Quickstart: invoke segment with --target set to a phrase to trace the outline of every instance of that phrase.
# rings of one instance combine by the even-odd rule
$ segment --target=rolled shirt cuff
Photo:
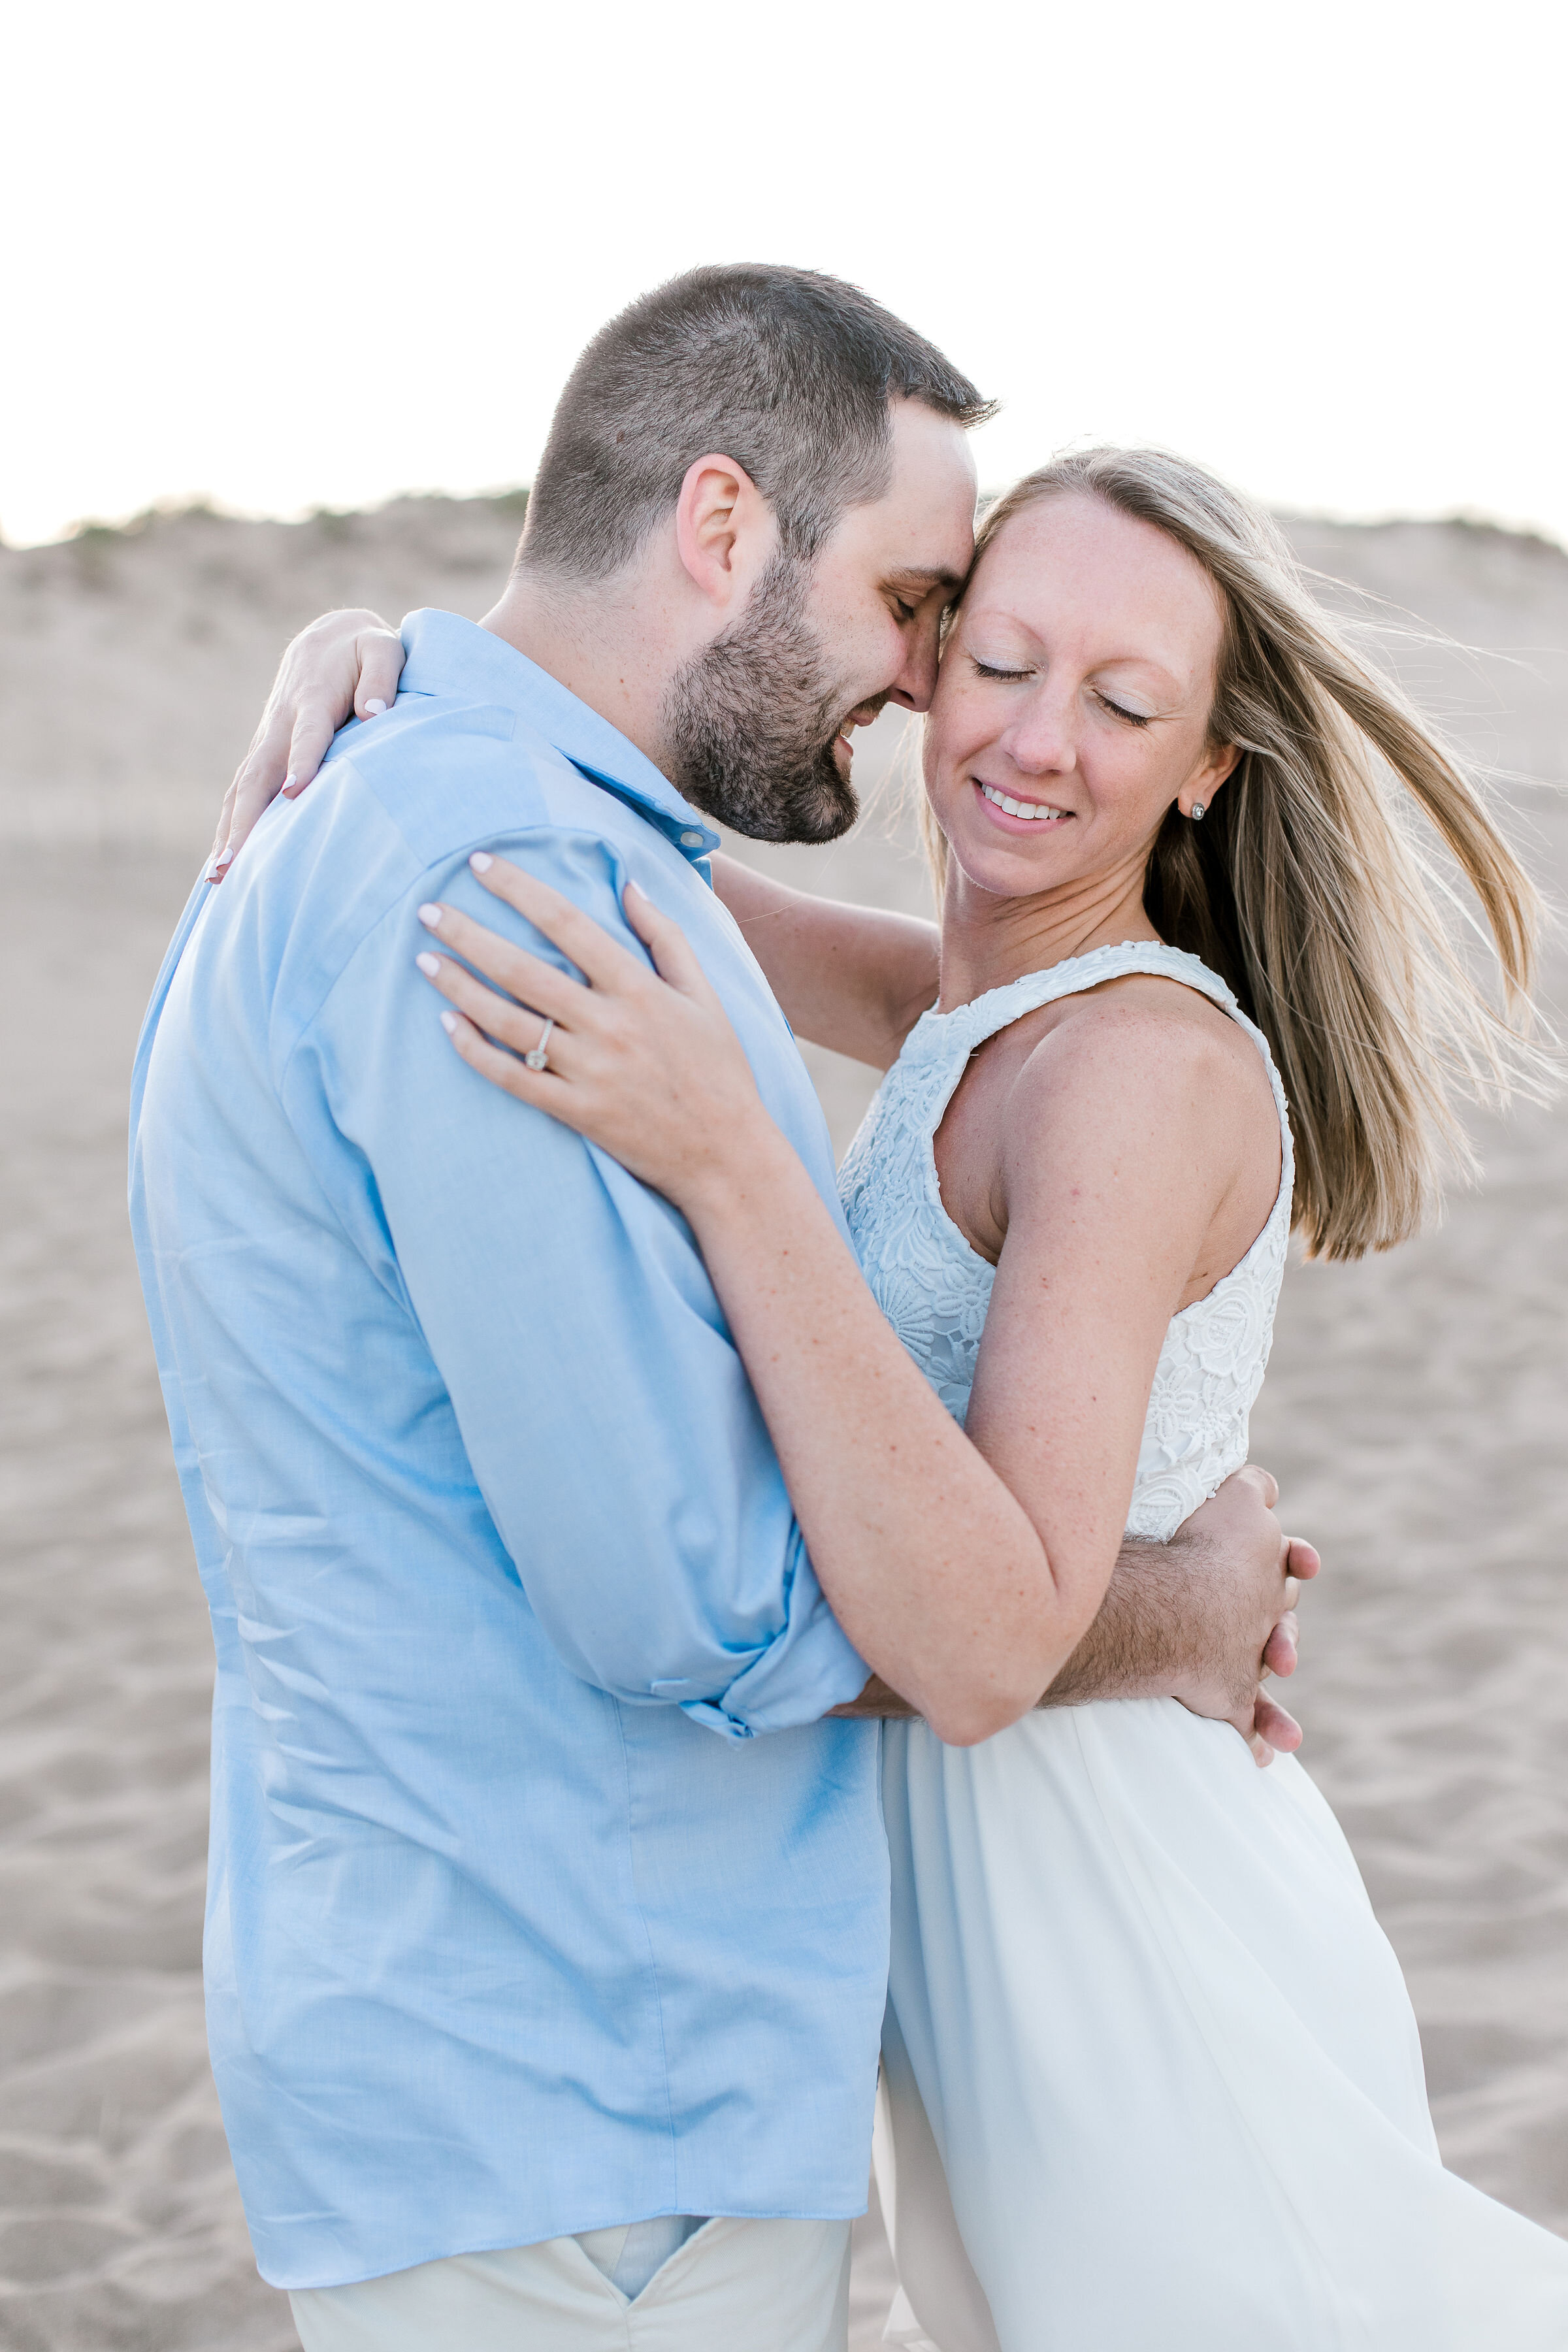
[[[837,1706],[858,1697],[871,1673],[843,1632],[819,1590],[805,1622],[790,1628],[740,1673],[719,1699],[679,1701],[685,1714],[722,1738],[737,1740],[815,1722]],[[676,1697],[676,1690],[666,1685],[659,1695]]]

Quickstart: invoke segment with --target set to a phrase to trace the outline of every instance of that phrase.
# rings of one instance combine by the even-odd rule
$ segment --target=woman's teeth
[[[982,782],[980,787],[983,796],[1012,816],[1041,821],[1058,819],[1066,815],[1067,812],[1042,803],[1020,802]]]

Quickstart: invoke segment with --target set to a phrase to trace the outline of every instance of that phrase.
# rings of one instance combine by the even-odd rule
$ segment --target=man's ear
[[[743,603],[776,542],[776,525],[770,507],[742,467],[725,455],[709,454],[693,462],[684,477],[676,510],[676,539],[679,562],[700,595],[720,609]]]

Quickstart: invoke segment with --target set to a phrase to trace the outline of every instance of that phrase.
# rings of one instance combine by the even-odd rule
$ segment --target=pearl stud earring
[[[1190,812],[1192,820],[1196,821],[1202,820],[1205,812],[1205,804],[1201,802],[1194,802]]]

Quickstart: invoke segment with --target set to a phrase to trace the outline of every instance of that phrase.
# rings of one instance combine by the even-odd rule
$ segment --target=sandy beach
[[[0,1666],[0,2345],[8,2352],[285,2352],[296,2343],[286,2302],[256,2277],[205,2060],[199,1974],[211,1658],[124,1219],[124,1099],[140,1012],[286,634],[328,604],[366,599],[393,615],[425,602],[478,615],[493,598],[518,525],[515,504],[429,499],[289,527],[192,515],[26,552],[0,549],[0,960],[8,1016],[0,1034],[1,1568],[5,1634]],[[1477,1121],[1485,1179],[1420,1243],[1361,1267],[1292,1266],[1253,1446],[1283,1483],[1287,1520],[1321,1544],[1327,1566],[1304,1611],[1304,1662],[1290,1700],[1308,1727],[1306,1759],[1341,1814],[1412,1986],[1447,2159],[1479,2185],[1568,2233],[1568,1680],[1562,1672],[1560,1577],[1568,1556],[1568,1106]],[[1459,524],[1355,528],[1291,524],[1305,560],[1406,616],[1389,656],[1496,777],[1510,824],[1549,893],[1568,891],[1568,556],[1541,541]],[[835,895],[922,906],[924,879],[890,782],[850,839],[826,851],[758,851],[758,861]],[[868,1073],[812,1055],[840,1149],[871,1091]],[[857,2352],[876,2343],[886,2263],[868,2226],[857,2277]],[[1568,1028],[1568,951],[1551,946],[1547,998]],[[868,770],[887,766],[894,747],[885,722]]]

